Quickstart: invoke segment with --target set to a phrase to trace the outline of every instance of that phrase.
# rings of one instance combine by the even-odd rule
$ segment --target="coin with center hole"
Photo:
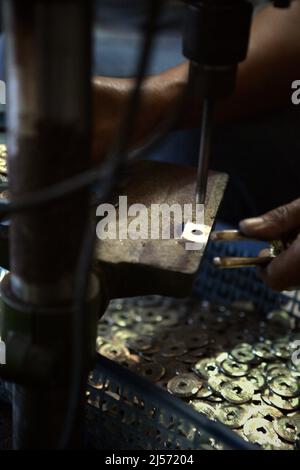
[[[249,364],[250,363],[255,362],[256,357],[252,350],[252,346],[250,344],[246,343],[241,343],[243,344],[238,345],[233,349],[231,350],[230,354],[233,359],[238,362],[243,363]]]
[[[284,375],[280,375],[272,378],[269,382],[269,388],[275,393],[280,396],[290,398],[299,396],[300,392],[298,382],[297,380],[292,378],[293,377],[288,377]]]
[[[198,374],[207,379],[211,376],[219,373],[219,368],[214,358],[204,358],[199,361],[194,365],[193,370]]]
[[[199,400],[192,400],[191,405],[195,410],[202,414],[203,414],[210,419],[213,420],[215,419],[215,409],[210,404],[203,402]]]
[[[212,376],[208,378],[208,385],[215,393],[220,394],[221,394],[221,390],[225,383],[226,383],[231,380],[230,379],[229,377],[222,374],[217,374],[219,375]]]
[[[134,325],[133,324],[134,331],[139,335],[143,336],[150,337],[154,335],[155,332],[156,334],[157,325],[155,325],[147,323],[138,323]]]
[[[269,405],[262,405],[258,407],[258,413],[265,419],[270,422],[273,422],[274,420],[283,416],[282,412],[278,409]]]
[[[136,323],[136,316],[133,310],[131,311],[127,311],[121,312],[123,311],[118,311],[110,312],[109,317],[109,321],[114,324],[115,324],[121,327],[129,327]]]
[[[190,357],[191,355],[194,359],[194,363],[198,358],[205,356],[206,353],[205,348],[199,348],[197,349],[190,349],[189,351]]]
[[[241,406],[227,405],[222,407],[218,407],[216,411],[216,418],[224,424],[229,427],[233,429],[239,428],[243,426],[249,418],[249,414],[246,408],[244,408]]]
[[[289,442],[296,442],[300,437],[300,429],[298,426],[297,422],[291,417],[282,417],[274,421],[274,428],[277,434],[283,439]]]
[[[104,338],[103,338],[100,336],[98,336],[96,340],[96,351],[99,352],[100,352],[101,347],[105,344],[105,342]]]
[[[236,380],[225,383],[222,387],[220,392],[223,398],[231,403],[240,404],[250,401],[253,396],[254,392],[254,388],[251,382],[244,379],[239,379],[241,380]]]
[[[275,377],[280,375],[284,375],[288,376],[291,375],[287,369],[282,364],[280,367],[278,366],[266,371],[266,377],[268,382]]]
[[[266,342],[259,342],[254,345],[253,352],[256,356],[266,361],[272,360],[274,357],[274,353],[273,353],[271,344],[270,344]]]
[[[161,313],[162,319],[160,323],[160,326],[165,327],[172,327],[178,324],[179,320],[179,316],[177,312],[174,310],[168,310]]]
[[[161,364],[153,362],[148,362],[143,364],[139,364],[136,369],[136,372],[153,382],[157,382],[164,376],[166,371],[164,367]]]
[[[266,385],[266,381],[263,374],[262,373],[259,369],[253,369],[248,373],[247,378],[253,385],[256,392],[257,391],[262,390],[265,386]]]
[[[289,346],[287,342],[279,342],[279,341],[273,343],[272,349],[276,357],[283,359],[289,359],[291,355],[291,353],[289,349]]]
[[[109,337],[111,332],[111,328],[109,324],[102,322],[104,323],[98,323],[97,328],[97,335],[100,336],[105,337]]]
[[[136,338],[137,336],[136,332],[133,331],[125,328],[123,328],[121,329],[115,333],[114,338],[117,340],[119,340],[125,343],[129,338]]]
[[[212,403],[220,403],[224,402],[224,401],[223,397],[216,393],[213,393],[213,394],[206,398],[206,400]]]
[[[210,397],[213,393],[213,392],[210,387],[209,387],[207,383],[203,383],[202,387],[201,388],[197,393],[195,397],[196,398],[202,398],[202,399]]]
[[[187,351],[187,349],[183,343],[179,344],[173,343],[175,344],[170,344],[162,349],[161,351],[161,355],[164,357],[170,357],[170,358],[183,356]]]
[[[163,318],[160,312],[159,314],[155,308],[144,308],[140,307],[138,310],[138,320],[146,323],[155,324],[160,323],[163,319]]]
[[[130,338],[126,341],[126,345],[131,349],[134,351],[140,351],[144,352],[145,351],[150,350],[153,344],[153,339],[150,337],[144,336],[140,336],[136,338]]]
[[[240,363],[230,359],[227,359],[222,362],[220,366],[222,371],[226,374],[232,377],[241,377],[246,375],[249,370],[249,368],[248,364],[246,364]]]
[[[279,445],[277,436],[275,432],[271,423],[265,419],[261,418],[252,418],[244,424],[243,430],[245,435],[251,442],[256,443],[260,445],[269,444],[276,446],[276,442]]]
[[[201,381],[193,374],[181,374],[183,375],[178,375],[172,378],[168,383],[167,387],[169,392],[179,397],[186,398],[190,397],[197,394],[200,389],[202,385],[202,381]]]
[[[216,361],[218,364],[219,365],[227,359],[228,359],[229,355],[227,352],[224,351],[220,353],[216,356]]]
[[[99,353],[103,356],[107,357],[108,359],[117,361],[129,355],[129,353],[128,349],[119,345],[110,344],[106,344],[101,347]]]
[[[278,395],[267,389],[266,389],[263,394],[263,399],[266,403],[268,399],[269,404],[273,405],[281,410],[290,411],[298,409],[300,406],[300,400],[298,397],[294,398],[290,398],[282,397]]]

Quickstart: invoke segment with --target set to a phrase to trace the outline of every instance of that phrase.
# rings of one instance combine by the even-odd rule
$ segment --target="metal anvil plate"
[[[96,255],[98,262],[98,266],[104,272],[110,297],[122,297],[151,294],[157,294],[175,296],[183,296],[188,294],[191,290],[194,277],[197,271],[227,184],[227,175],[219,173],[210,173],[204,215],[205,235],[206,239],[202,250],[186,250],[186,241],[174,238],[174,226],[171,227],[171,239],[165,239],[120,239],[99,241],[96,248]],[[151,161],[140,161],[133,165],[125,187],[120,194],[128,197],[128,207],[132,204],[143,204],[150,210],[151,204],[180,204],[183,208],[183,204],[192,204],[195,210],[196,168]],[[117,207],[117,227],[123,226],[125,221],[121,217]],[[129,222],[135,217],[127,217]]]

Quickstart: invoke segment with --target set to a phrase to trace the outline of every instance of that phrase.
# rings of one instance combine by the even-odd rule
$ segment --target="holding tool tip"
[[[199,158],[197,178],[196,193],[196,202],[199,204],[205,204],[208,176],[209,164],[210,150],[212,130],[213,126],[214,106],[214,102],[210,99],[204,97],[203,106],[202,117],[201,132],[200,145]]]

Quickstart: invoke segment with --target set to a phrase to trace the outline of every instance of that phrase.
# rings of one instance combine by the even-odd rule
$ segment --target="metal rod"
[[[196,193],[196,202],[199,204],[204,204],[206,199],[207,184],[208,178],[209,164],[211,141],[212,131],[213,127],[214,109],[214,101],[209,98],[204,98],[203,103],[202,115],[201,132],[200,145],[199,158],[197,178]]]
[[[236,268],[251,267],[264,266],[271,262],[275,258],[271,256],[266,256],[264,257],[215,257],[213,261],[215,266],[219,268]]]
[[[39,189],[43,189],[87,169],[89,165],[91,117],[90,95],[91,81],[91,0],[31,0],[27,2],[16,0],[4,0],[4,13],[7,47],[6,53],[8,104],[7,126],[8,130],[8,165],[12,200]],[[12,217],[10,237],[11,292],[20,305],[31,305],[35,313],[34,324],[29,331],[29,338],[33,344],[63,353],[57,367],[60,373],[64,372],[67,381],[70,356],[70,333],[71,315],[67,315],[66,326],[62,327],[61,316],[53,314],[52,321],[47,324],[41,310],[46,307],[58,312],[60,308],[70,313],[72,303],[75,271],[88,215],[88,192],[81,192],[40,209],[34,209]],[[14,389],[13,406],[14,447],[27,449],[52,448],[57,446],[67,406],[68,394],[67,382],[51,387],[41,389],[16,385]],[[83,406],[78,408],[78,426],[73,444],[81,443]],[[81,383],[87,382],[84,376]]]
[[[5,0],[4,5],[7,47],[6,58],[8,78],[7,82],[8,100],[8,165],[10,181],[10,192],[13,199],[57,183],[88,168],[90,153],[90,64],[89,1],[79,0],[31,0],[25,3],[17,0]],[[72,297],[73,277],[87,216],[87,194],[85,191],[39,210],[30,211],[13,216],[11,226],[11,256],[12,290],[18,298],[36,305],[57,304],[70,301]]]
[[[251,240],[256,241],[261,241],[247,236],[242,233],[241,231],[232,229],[234,230],[225,230],[212,232],[211,236],[211,240],[214,241],[247,241]]]

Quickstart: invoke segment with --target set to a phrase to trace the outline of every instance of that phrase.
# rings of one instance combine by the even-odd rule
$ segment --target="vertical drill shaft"
[[[199,204],[205,204],[208,177],[209,163],[211,140],[213,124],[214,106],[214,101],[209,98],[204,98],[202,114],[201,133],[200,147],[198,169],[197,177],[196,194],[196,202]]]

